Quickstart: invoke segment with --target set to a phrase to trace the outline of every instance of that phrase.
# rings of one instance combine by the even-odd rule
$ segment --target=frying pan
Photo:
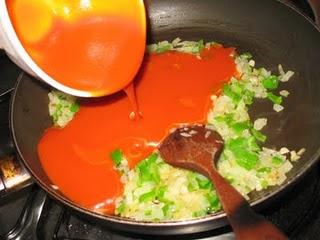
[[[285,110],[279,113],[274,112],[270,103],[263,101],[256,101],[250,114],[254,118],[267,116],[269,125],[265,130],[269,141],[265,144],[269,147],[278,147],[286,146],[291,149],[299,149],[303,147],[307,149],[303,156],[294,166],[288,175],[288,179],[280,186],[271,187],[263,191],[251,193],[251,204],[257,210],[268,204],[291,186],[318,161],[320,150],[320,34],[316,26],[307,18],[290,6],[281,1],[263,0],[259,1],[253,0],[166,0],[152,1],[148,0],[146,4],[149,20],[148,43],[164,40],[171,40],[177,37],[186,40],[212,40],[222,43],[226,46],[235,46],[240,53],[249,51],[253,54],[257,65],[276,71],[277,66],[280,62],[285,69],[295,70],[295,75],[292,80],[285,84],[285,88],[291,93],[284,103]],[[77,205],[65,197],[59,190],[55,190],[40,164],[37,153],[37,144],[44,130],[52,124],[48,114],[48,95],[49,87],[23,73],[19,78],[11,101],[11,127],[15,145],[23,162],[37,183],[53,197],[89,220],[118,230],[146,234],[184,234],[204,231],[216,228],[226,224],[226,215],[222,212],[194,220],[160,223],[141,222],[109,215],[103,215],[92,212]]]

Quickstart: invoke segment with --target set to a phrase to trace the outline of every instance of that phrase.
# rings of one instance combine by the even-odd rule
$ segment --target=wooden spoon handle
[[[251,208],[249,204],[238,191],[234,188],[215,170],[213,170],[210,175],[220,199],[221,203],[235,234],[236,238],[239,240],[279,240],[288,239],[279,229],[270,222],[260,215],[254,212]]]

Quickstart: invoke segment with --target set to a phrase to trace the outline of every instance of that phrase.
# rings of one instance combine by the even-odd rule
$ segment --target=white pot
[[[9,15],[7,9],[5,0],[0,0],[0,48],[4,49],[7,54],[13,62],[17,64],[18,66],[31,75],[45,82],[55,88],[59,90],[67,93],[73,95],[83,97],[90,97],[93,95],[89,92],[78,90],[73,89],[62,84],[58,82],[45,73],[31,58],[26,51],[19,40],[11,23]]]

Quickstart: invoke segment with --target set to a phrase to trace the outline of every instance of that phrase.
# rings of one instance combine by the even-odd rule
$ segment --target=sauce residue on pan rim
[[[46,130],[41,139],[38,146],[38,152],[42,166],[50,179],[66,197],[83,207],[108,214],[114,214],[115,201],[122,193],[123,188],[119,174],[114,168],[110,155],[114,149],[121,149],[128,160],[130,168],[134,167],[136,163],[146,157],[155,150],[156,146],[172,127],[187,123],[204,123],[211,103],[210,96],[220,90],[223,84],[236,74],[236,69],[233,56],[234,48],[212,47],[201,52],[201,58],[190,54],[175,52],[168,52],[160,54],[147,54],[135,81],[137,99],[142,116],[134,120],[130,119],[129,115],[132,110],[129,100],[123,92],[100,99],[82,100],[80,110],[72,121],[63,129],[51,127]]]

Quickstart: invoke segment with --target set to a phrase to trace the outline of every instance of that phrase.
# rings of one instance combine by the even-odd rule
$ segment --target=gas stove
[[[228,240],[235,238],[229,226],[207,232],[181,236],[151,236],[130,234],[123,232],[117,232],[97,225],[79,217],[75,213],[49,197],[40,187],[35,184],[19,161],[17,154],[14,149],[9,128],[9,115],[10,95],[16,80],[21,72],[6,56],[3,52],[0,52],[0,74],[1,78],[0,91],[0,211],[0,239],[6,240],[8,239],[53,240],[57,239],[90,240],[118,239],[122,240],[137,239],[169,239],[174,238],[191,240],[196,239]],[[292,239],[320,239],[320,166],[319,164],[305,175],[303,179],[278,200],[260,212],[286,233]],[[307,15],[314,19],[311,8],[306,1],[296,1],[292,2]]]

